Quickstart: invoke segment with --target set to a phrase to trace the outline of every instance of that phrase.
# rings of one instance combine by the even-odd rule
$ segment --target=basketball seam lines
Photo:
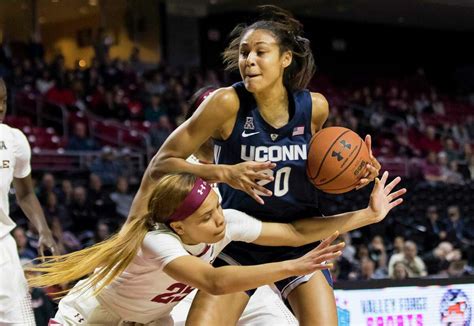
[[[361,151],[362,145],[362,140],[360,140],[360,143],[359,148],[357,153],[352,160],[345,169],[338,174],[336,176],[329,180],[324,183],[320,184],[317,185],[320,186],[321,186],[326,184],[332,181],[333,181],[343,173],[344,173],[357,157],[360,151]]]
[[[331,145],[329,148],[329,149],[325,154],[322,160],[317,173],[316,174],[314,178],[312,178],[312,180],[316,179],[318,176],[325,160],[327,156],[330,151],[330,150],[334,145],[342,136],[350,131],[351,130],[348,130],[344,132],[338,137],[336,139]],[[311,145],[310,148],[311,150]]]

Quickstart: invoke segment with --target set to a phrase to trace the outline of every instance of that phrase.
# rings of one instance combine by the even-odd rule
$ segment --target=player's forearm
[[[157,155],[153,160],[150,172],[151,177],[156,180],[166,173],[181,172],[187,172],[196,175],[209,182],[221,182],[224,178],[224,174],[227,167],[226,165],[202,164],[193,164],[186,161],[185,159],[177,157]]]
[[[280,262],[264,264],[252,266],[227,266],[214,268],[209,276],[212,286],[209,292],[214,295],[219,295],[244,291],[256,288],[266,284],[273,283],[277,281],[294,275],[295,272],[290,261],[284,261]]]
[[[365,226],[376,222],[377,218],[368,208],[320,218],[308,218],[295,221],[291,223],[295,231],[297,239],[298,245],[302,245],[306,244],[327,238],[336,231],[338,231],[342,234]]]
[[[35,194],[33,193],[29,193],[24,196],[20,198],[16,198],[20,207],[26,216],[33,224],[35,226],[39,233],[50,232],[50,230],[48,226],[41,206]]]

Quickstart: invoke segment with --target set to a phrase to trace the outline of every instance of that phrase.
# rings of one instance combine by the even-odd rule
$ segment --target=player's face
[[[2,123],[5,117],[6,112],[7,108],[7,95],[6,88],[4,83],[0,81],[0,123]]]
[[[214,243],[222,240],[225,235],[226,224],[220,204],[218,195],[213,191],[211,191],[199,209],[189,217],[182,222],[181,226],[183,233],[183,239],[190,243]]]
[[[281,54],[279,46],[276,38],[269,31],[263,30],[249,30],[243,35],[239,48],[239,70],[246,89],[250,92],[257,93],[267,89],[275,85],[282,84],[283,80],[283,74],[284,70],[291,62],[291,52],[287,51]]]

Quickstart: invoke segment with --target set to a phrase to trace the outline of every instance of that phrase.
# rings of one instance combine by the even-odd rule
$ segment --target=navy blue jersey
[[[240,106],[232,133],[226,141],[214,140],[215,146],[214,150],[215,162],[219,164],[235,164],[247,161],[271,161],[277,164],[275,169],[267,171],[276,179],[263,185],[274,193],[271,197],[263,196],[266,205],[261,205],[243,191],[236,190],[224,183],[219,184],[219,189],[223,198],[222,207],[237,209],[265,221],[286,222],[319,214],[316,188],[311,183],[306,174],[306,163],[308,151],[308,144],[311,138],[312,103],[310,91],[306,90],[288,93],[289,101],[289,111],[294,113],[286,125],[277,129],[268,124],[262,117],[259,112],[253,95],[246,90],[242,82],[233,85],[238,95],[240,102]]]

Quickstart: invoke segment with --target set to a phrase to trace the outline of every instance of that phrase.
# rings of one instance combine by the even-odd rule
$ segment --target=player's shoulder
[[[220,109],[221,110],[228,113],[234,113],[238,111],[240,103],[238,95],[234,88],[232,86],[228,87],[224,87],[220,88],[215,91],[210,95],[209,104]]]
[[[9,137],[15,142],[19,142],[24,141],[22,142],[27,142],[27,139],[24,133],[19,129],[10,126],[6,124],[0,123],[0,130],[4,136]]]
[[[321,109],[328,109],[329,105],[327,100],[325,96],[322,94],[318,92],[310,92],[312,102],[313,106],[313,110],[314,108]]]
[[[327,119],[329,114],[329,105],[327,100],[323,94],[316,92],[311,92],[312,110],[312,122],[314,131],[320,130]]]

